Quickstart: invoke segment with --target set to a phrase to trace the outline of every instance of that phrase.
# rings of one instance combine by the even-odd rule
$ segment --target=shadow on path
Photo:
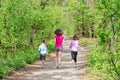
[[[40,65],[39,61],[38,61],[31,65],[27,65],[22,71],[21,69],[21,74],[23,70],[24,74],[20,76],[17,76],[12,79],[9,79],[9,80],[11,80],[90,80],[86,78],[86,69],[85,71],[86,65],[86,53],[89,51],[83,50],[85,51],[80,51],[78,54],[77,60],[78,59],[77,67],[75,68],[72,63],[71,60],[71,54],[69,48],[69,46],[70,40],[66,39],[64,44],[63,46],[64,50],[62,54],[62,60],[60,65],[60,69],[56,69],[55,66],[55,60],[54,56],[51,57],[47,59],[47,62],[46,60],[44,68],[41,68]],[[3,80],[8,80],[7,78]]]

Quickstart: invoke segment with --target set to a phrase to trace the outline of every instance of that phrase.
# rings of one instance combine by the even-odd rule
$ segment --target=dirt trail
[[[78,55],[77,59],[78,57],[78,63],[76,68],[72,65],[71,58],[70,49],[69,51],[69,46],[70,40],[66,39],[63,46],[64,50],[62,54],[62,59],[60,67],[60,69],[56,69],[55,66],[55,62],[54,53],[51,57],[50,56],[47,60],[43,69],[41,69],[39,61],[36,61],[34,64],[28,65],[24,68],[18,71],[14,72],[13,76],[9,77],[11,76],[8,76],[4,79],[2,80],[91,80],[87,77],[86,72],[86,55],[89,49],[90,48],[85,47],[83,51],[79,51]]]

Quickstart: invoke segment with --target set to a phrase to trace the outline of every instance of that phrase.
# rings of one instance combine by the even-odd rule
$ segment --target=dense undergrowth
[[[30,64],[39,59],[38,45],[37,47],[37,45],[34,47],[30,47],[32,48],[25,46],[22,45],[21,48],[14,53],[14,57],[13,57],[9,55],[7,59],[1,59],[0,62],[0,77],[2,78],[6,75],[12,74],[11,73],[15,70],[17,70],[25,66],[26,64]],[[46,55],[49,55],[53,50],[53,40],[50,41],[50,39],[48,43],[47,42],[48,46],[48,54]],[[8,54],[10,54],[9,52]]]
[[[54,30],[58,28],[62,29],[64,33],[65,32],[70,35],[78,34],[81,37],[80,42],[82,46],[88,46],[92,49],[88,55],[88,66],[91,68],[89,72],[94,72],[90,74],[94,74],[95,78],[99,78],[101,80],[120,80],[120,13],[119,8],[120,10],[120,4],[119,0],[0,0],[0,77],[2,78],[7,73],[11,73],[13,69],[18,69],[22,67],[27,63],[31,63],[37,59],[38,59],[37,49],[38,45],[42,39],[46,39],[49,45],[50,52],[52,49],[53,41],[50,40],[54,38]]]

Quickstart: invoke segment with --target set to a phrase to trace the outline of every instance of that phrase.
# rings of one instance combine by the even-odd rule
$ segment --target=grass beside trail
[[[0,62],[0,76],[1,80],[4,76],[11,74],[14,70],[17,70],[24,67],[26,64],[30,64],[34,62],[39,59],[38,46],[39,45],[33,46],[35,47],[30,47],[22,45],[20,49],[17,50],[14,54],[14,56],[10,57],[12,56],[8,56],[8,58],[6,59],[1,59]],[[49,55],[53,50],[53,40],[49,40],[47,43],[48,47],[48,52],[47,56],[49,56]]]
[[[84,47],[94,47],[96,44],[96,38],[80,38],[79,42],[80,40],[80,45]]]

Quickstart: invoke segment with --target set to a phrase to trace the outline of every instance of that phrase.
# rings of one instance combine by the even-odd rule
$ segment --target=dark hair
[[[63,33],[61,29],[57,29],[53,32],[57,35],[62,35]]]
[[[48,45],[46,44],[46,40],[44,39],[40,42],[44,43],[48,48]]]
[[[42,42],[45,43],[45,39],[43,39]]]
[[[79,39],[78,35],[74,35],[73,38],[73,40],[79,40]]]

